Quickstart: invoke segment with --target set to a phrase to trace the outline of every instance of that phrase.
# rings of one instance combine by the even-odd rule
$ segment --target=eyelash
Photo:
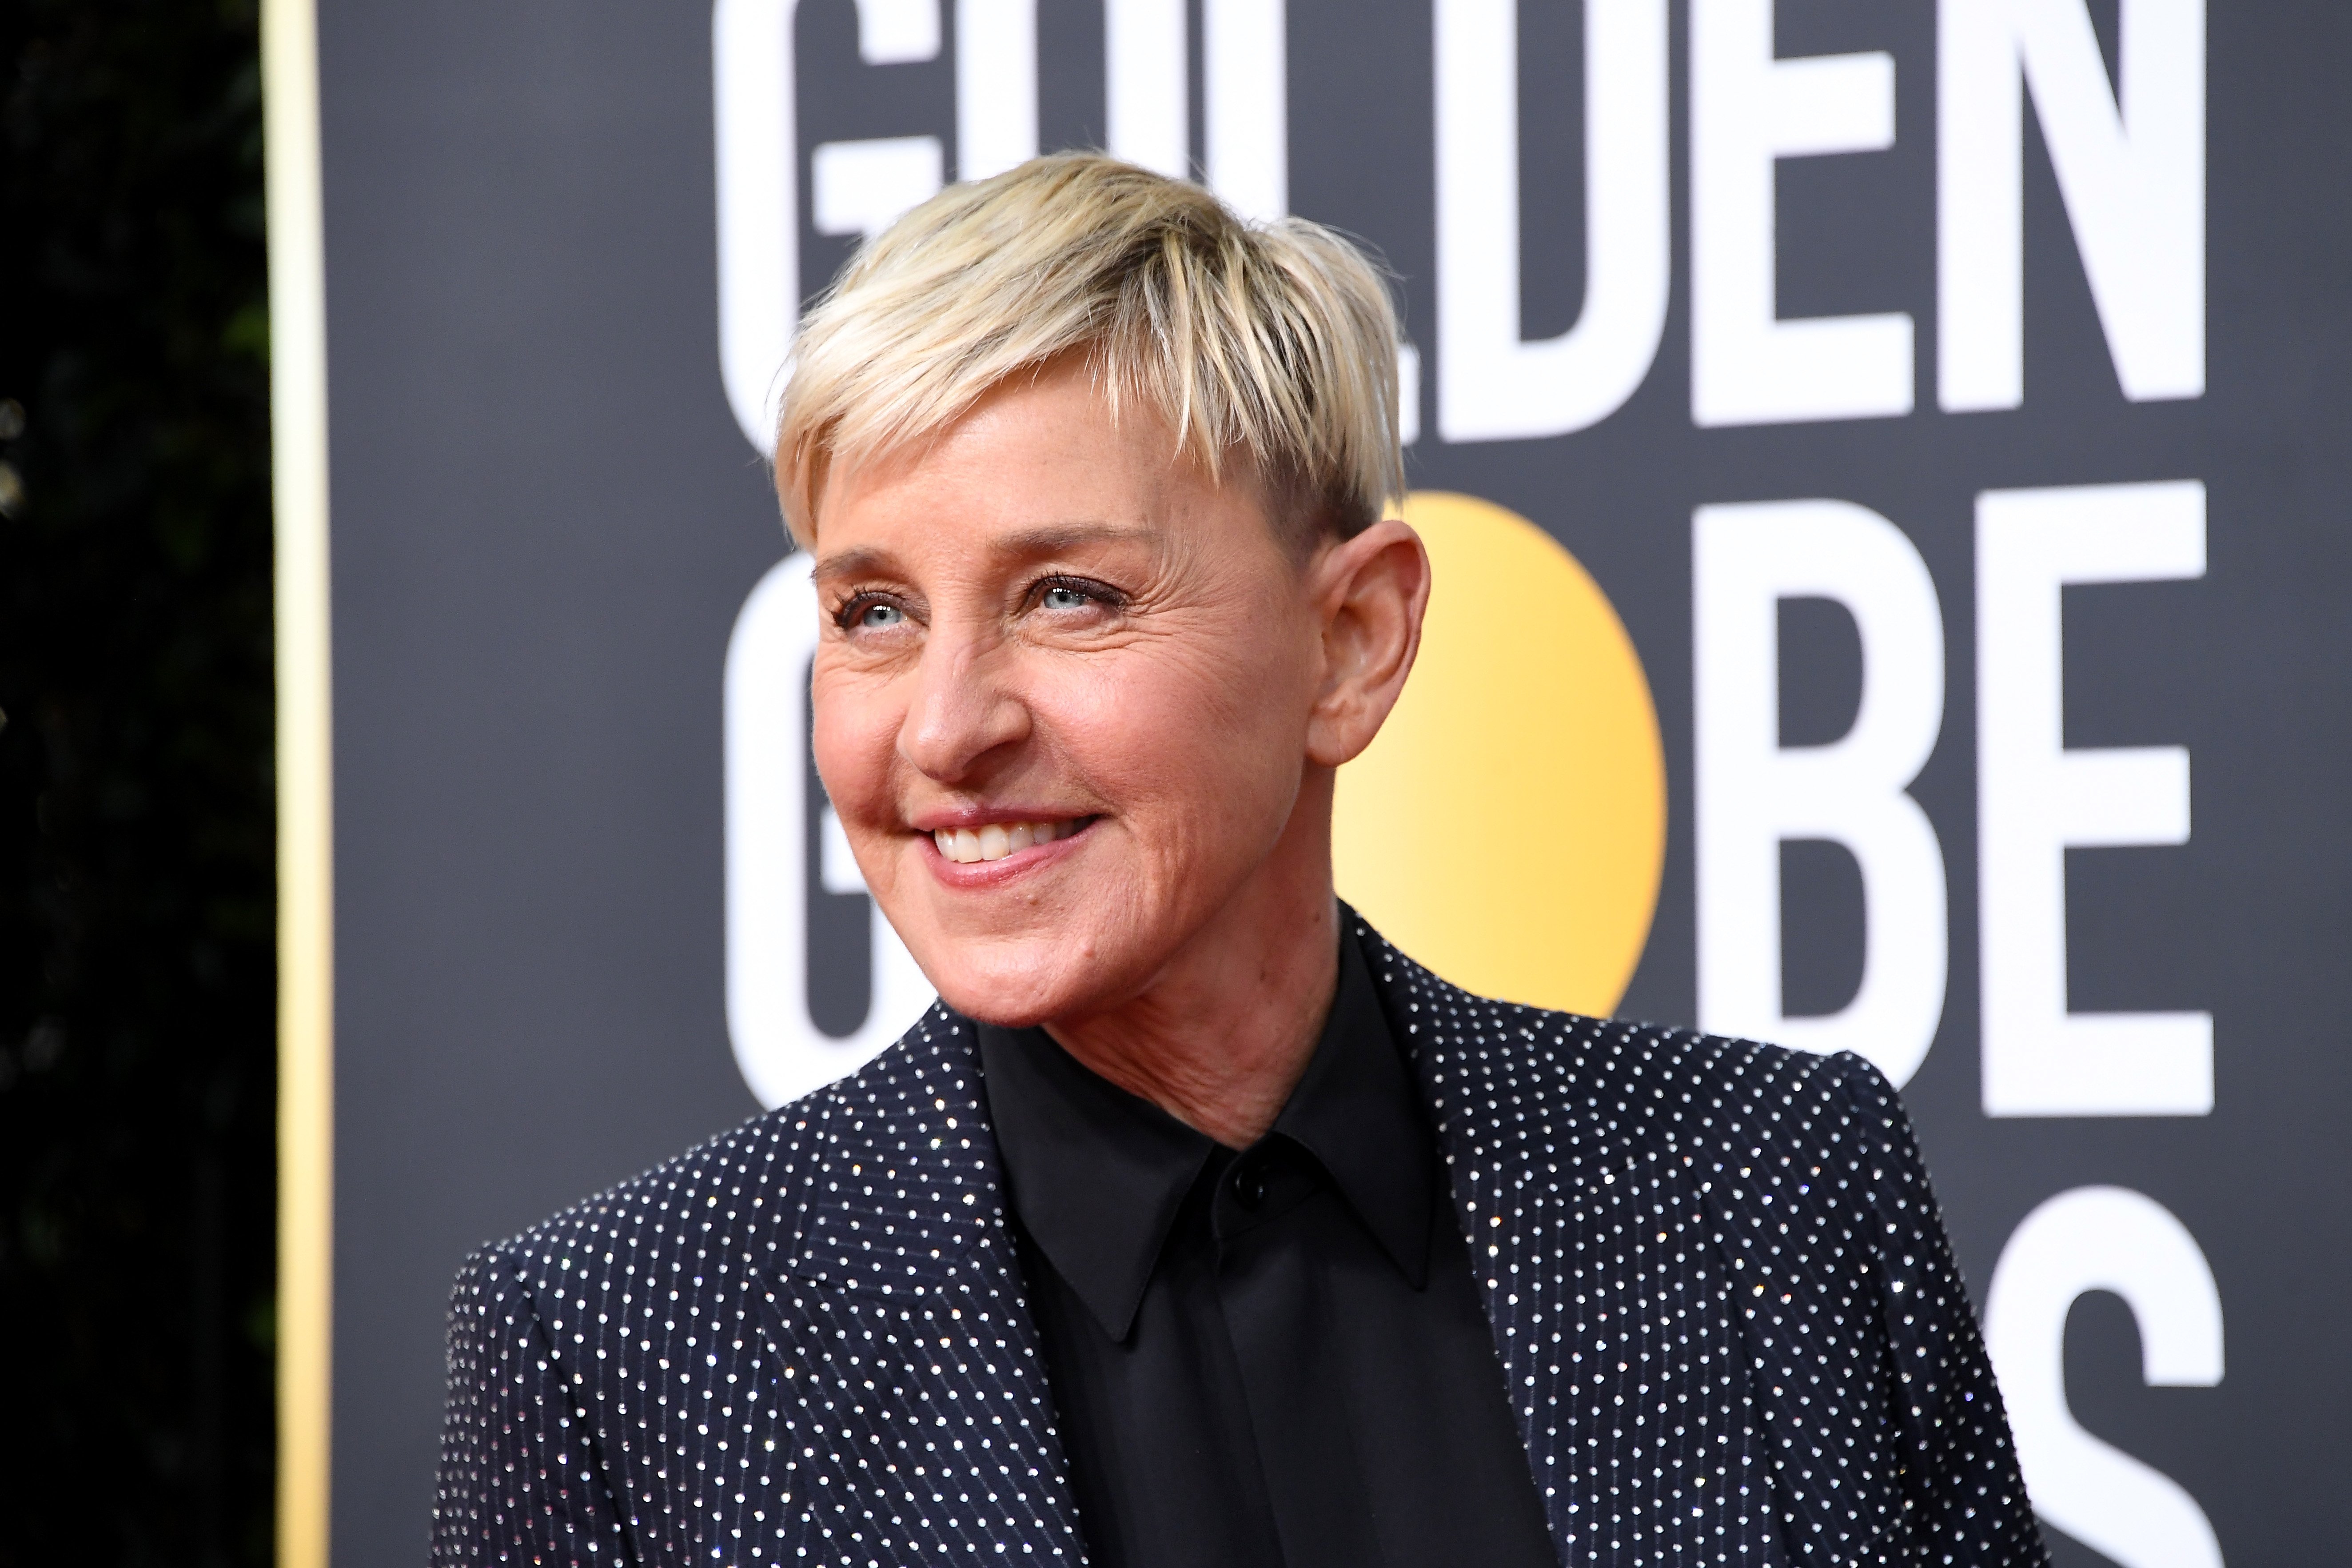
[[[1031,604],[1039,604],[1045,594],[1058,588],[1075,593],[1106,609],[1115,611],[1125,608],[1127,596],[1109,585],[1091,579],[1056,573],[1036,580],[1024,596]],[[905,612],[896,595],[877,588],[854,588],[846,591],[831,609],[831,618],[840,630],[854,630],[859,617],[874,604],[889,604]]]
[[[1041,603],[1045,595],[1056,589],[1062,589],[1080,595],[1107,610],[1117,611],[1126,607],[1126,596],[1111,586],[1095,580],[1064,574],[1049,574],[1032,584],[1028,597],[1034,603]]]
[[[832,609],[832,618],[837,627],[845,631],[854,629],[856,621],[869,606],[877,603],[890,604],[903,610],[904,606],[898,605],[895,596],[880,590],[868,588],[855,588],[846,592]]]

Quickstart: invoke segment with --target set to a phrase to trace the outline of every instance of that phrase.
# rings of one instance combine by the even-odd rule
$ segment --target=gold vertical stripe
[[[330,1545],[333,1065],[331,743],[326,320],[316,28],[314,0],[263,0],[260,21],[264,92],[274,491],[278,938],[278,1560],[280,1568],[328,1568]]]

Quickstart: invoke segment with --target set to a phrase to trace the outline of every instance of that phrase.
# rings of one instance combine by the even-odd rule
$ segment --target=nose
[[[994,638],[935,630],[925,642],[915,676],[916,689],[899,730],[898,748],[905,762],[928,778],[950,785],[970,784],[989,763],[1027,738],[1031,726],[1029,710],[1014,689],[1010,667],[1011,652]]]

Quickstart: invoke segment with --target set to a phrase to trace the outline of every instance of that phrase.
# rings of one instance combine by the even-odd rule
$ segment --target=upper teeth
[[[992,824],[977,828],[936,829],[933,837],[943,858],[959,863],[994,861],[1032,846],[1050,843],[1075,831],[1076,821]]]

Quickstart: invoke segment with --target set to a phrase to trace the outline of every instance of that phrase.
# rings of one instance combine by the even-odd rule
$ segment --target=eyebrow
[[[877,573],[887,562],[887,552],[877,547],[859,547],[818,559],[812,569],[816,577],[845,575],[865,575]]]
[[[992,542],[992,552],[1019,559],[1054,553],[1086,544],[1146,542],[1157,536],[1158,531],[1150,527],[1096,521],[1051,524],[1018,531]]]
[[[990,541],[991,553],[1015,560],[1053,554],[1084,545],[1151,541],[1159,532],[1154,528],[1101,521],[1049,524],[1018,531]],[[878,546],[860,546],[818,559],[813,570],[819,578],[877,574],[888,568],[891,552]]]

